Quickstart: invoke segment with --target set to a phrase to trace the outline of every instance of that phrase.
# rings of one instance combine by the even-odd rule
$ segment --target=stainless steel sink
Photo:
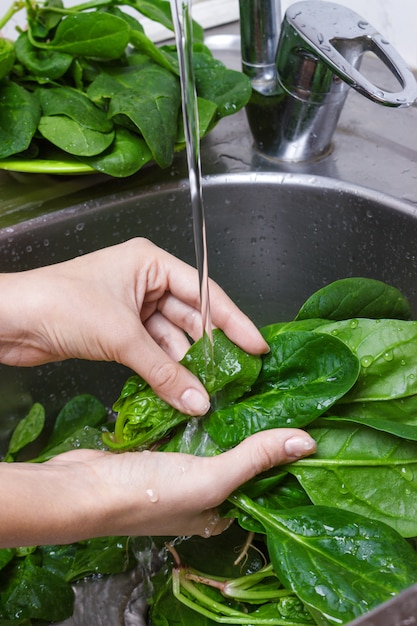
[[[293,318],[301,304],[314,290],[335,279],[356,275],[376,278],[395,285],[409,297],[415,317],[417,313],[417,205],[416,148],[411,129],[417,127],[417,109],[394,111],[369,103],[353,93],[349,95],[335,139],[332,153],[322,160],[298,167],[266,160],[253,149],[244,111],[222,122],[202,144],[202,156],[210,274],[258,325]],[[97,175],[75,178],[32,177],[28,175],[0,174],[0,272],[17,271],[60,261],[137,236],[145,236],[186,261],[194,263],[194,249],[185,158],[181,153],[170,170],[162,172],[152,165],[128,180],[113,180]],[[35,400],[44,403],[51,418],[67,400],[77,393],[91,392],[111,407],[128,373],[125,368],[112,364],[72,361],[33,368],[0,367],[0,450],[17,420]],[[238,65],[237,25],[226,38],[221,32],[212,41],[216,56]],[[369,72],[379,75],[373,59],[368,59]],[[384,619],[385,626],[398,624]]]

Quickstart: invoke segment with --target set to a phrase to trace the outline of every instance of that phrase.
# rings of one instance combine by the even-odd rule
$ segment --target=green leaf
[[[78,156],[94,156],[100,154],[110,146],[114,138],[114,131],[107,132],[103,132],[92,130],[65,115],[54,115],[52,116],[42,116],[39,122],[38,129],[42,136],[56,146],[68,153]]]
[[[71,616],[73,611],[74,595],[71,586],[58,576],[34,564],[30,555],[23,560],[19,560],[5,578],[0,582],[0,619],[33,619],[44,620],[48,622],[61,621]]]
[[[18,84],[11,82],[2,82],[0,85],[0,158],[4,158],[9,156],[26,150],[29,146],[36,130],[40,116],[40,108],[39,101],[36,95],[29,92]]]
[[[214,329],[212,335],[213,344],[211,348],[208,338],[199,340],[192,345],[181,362],[184,366],[202,381],[211,396],[216,396],[216,407],[226,406],[250,390],[257,379],[263,362],[259,356],[248,354],[228,339],[224,332],[219,329]],[[212,358],[212,365],[215,375],[211,376],[210,367],[207,369],[207,358]]]
[[[219,118],[227,116],[235,113],[247,104],[251,96],[252,88],[249,79],[242,73],[225,67],[220,61],[216,60],[204,53],[200,55],[200,61],[196,59],[194,66],[196,89],[199,96],[216,104]],[[196,53],[193,58],[197,57]]]
[[[14,64],[15,58],[15,49],[13,44],[11,41],[4,39],[0,39],[0,80],[7,76],[11,70]]]
[[[68,582],[76,581],[93,574],[97,575],[114,574],[125,572],[135,565],[136,562],[129,546],[130,537],[101,537],[78,543],[76,546],[75,556],[65,577]]]
[[[44,88],[38,90],[41,106],[43,116],[48,116],[63,115],[75,121],[86,128],[104,133],[107,133],[113,130],[113,124],[108,118],[106,113],[95,105],[84,93],[68,87],[63,86]]]
[[[388,318],[408,320],[412,316],[409,302],[398,289],[380,281],[366,278],[345,278],[332,283],[315,292],[303,305],[296,317],[297,321],[312,318],[323,318],[335,320],[342,320],[359,317],[370,318]]]
[[[312,427],[307,430],[317,443],[318,449],[316,454],[309,459],[301,460],[288,466],[288,471],[296,476],[315,505],[330,505],[357,512],[390,525],[405,537],[417,536],[417,443],[362,426],[346,423],[333,424],[329,427]]]
[[[113,449],[132,449],[146,447],[166,436],[172,429],[189,420],[189,416],[181,413],[158,397],[148,385],[138,375],[129,378],[123,388],[120,396],[113,406],[114,410],[118,412],[114,434],[105,434],[103,438],[106,445]],[[207,338],[202,338],[193,344],[181,362],[186,367],[202,380],[210,394],[214,396],[219,406],[223,406],[245,393],[256,379],[261,363],[259,357],[247,354],[231,342],[220,329],[214,329],[213,334],[213,369],[215,377],[208,376],[206,370],[207,342]]]
[[[93,157],[79,157],[82,162],[92,167],[97,171],[116,177],[127,177],[137,172],[147,163],[152,159],[152,155],[145,141],[135,133],[120,127],[115,127],[115,135],[113,143],[102,153]]]
[[[15,550],[11,548],[3,548],[1,549],[0,550],[0,571],[14,558],[15,554]]]
[[[178,126],[178,117],[180,105],[180,93],[178,80],[173,74],[157,66],[147,66],[139,72],[129,71],[119,76],[127,88],[118,90],[112,95],[109,106],[108,116],[120,123],[125,117],[140,132],[152,153],[153,158],[161,168],[168,167],[172,162]]]
[[[330,341],[315,341],[319,337],[325,336],[310,332],[285,332],[275,336],[270,344],[270,351],[264,358],[261,372],[253,389],[249,396],[229,407],[215,411],[209,418],[206,428],[213,440],[223,448],[230,448],[249,436],[259,431],[272,428],[305,426],[322,414],[351,388],[358,376],[359,364],[352,352],[338,340],[329,335]]]
[[[50,43],[44,44],[33,42],[38,47],[96,59],[107,60],[116,59],[123,55],[128,44],[130,35],[130,27],[124,19],[108,13],[96,12],[87,12],[85,13],[77,13],[63,18],[58,26],[54,37]]]
[[[307,319],[304,320],[274,323],[261,328],[260,331],[265,340],[269,343],[272,341],[275,336],[281,333],[286,332],[302,331],[302,332],[315,330],[317,328],[323,325],[327,325],[329,320],[321,319]]]
[[[174,74],[179,75],[179,67],[177,58],[171,53],[162,47],[158,47],[142,32],[136,30],[132,30],[130,36],[130,42],[136,50],[145,54],[156,63],[162,67],[174,73]]]
[[[333,323],[319,327],[316,332],[329,334],[338,338],[342,341],[355,353],[361,364],[361,370],[356,385],[341,399],[343,403],[350,402],[384,400],[409,396],[417,393],[417,377],[415,367],[417,352],[417,322],[411,321],[380,319],[353,319]]]
[[[102,450],[107,448],[103,443],[103,431],[104,430],[88,426],[84,426],[79,428],[66,437],[66,438],[52,446],[48,445],[32,462],[43,462],[52,458],[62,453],[78,449],[85,449]]]
[[[417,396],[415,395],[403,398],[388,400],[358,403],[342,404],[337,404],[332,407],[331,411],[331,415],[320,418],[326,422],[339,421],[347,421],[361,424],[410,440],[417,441]]]
[[[57,445],[83,427],[93,427],[101,425],[106,421],[107,415],[107,411],[103,404],[93,396],[89,394],[81,394],[68,401],[61,410],[56,419],[53,431],[48,443],[48,447]]]
[[[48,50],[40,49],[32,45],[27,32],[22,32],[15,43],[16,54],[18,61],[34,75],[51,80],[56,80],[62,77],[67,71],[72,63],[73,57],[69,54],[53,50]]]
[[[312,506],[295,508],[287,511],[271,511],[254,504],[246,496],[238,495],[231,498],[238,506],[257,519],[263,526],[267,535],[268,550],[275,572],[284,585],[294,591],[300,599],[309,609],[316,611],[331,624],[344,624],[365,613],[413,584],[416,580],[417,554],[405,539],[390,527],[378,521],[369,519],[355,513],[325,506]]]
[[[8,451],[3,461],[12,461],[16,454],[22,450],[28,444],[36,440],[43,430],[45,422],[45,412],[43,406],[36,402],[31,408],[27,416],[19,422],[14,430],[9,444]]]

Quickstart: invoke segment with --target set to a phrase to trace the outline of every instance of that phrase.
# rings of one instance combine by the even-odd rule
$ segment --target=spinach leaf
[[[15,51],[18,61],[34,75],[40,77],[51,80],[56,80],[62,77],[66,73],[70,66],[73,59],[72,55],[54,50],[44,50],[33,46],[29,39],[28,32],[22,32],[15,43]]]
[[[389,526],[354,513],[333,507],[319,506],[300,507],[283,511],[272,511],[261,507],[242,494],[231,496],[231,501],[261,523],[267,535],[268,552],[275,571],[285,586],[293,590],[305,605],[333,624],[346,623],[363,614],[413,584],[416,579],[417,555],[408,542]]]
[[[153,159],[162,167],[168,167],[172,161],[178,126],[178,118],[180,106],[180,92],[178,79],[170,72],[154,64],[148,63],[144,66],[131,66],[115,71],[100,74],[90,86],[87,93],[96,103],[108,99],[108,115],[118,124],[127,125],[130,129],[140,133],[145,140],[152,154]]]
[[[340,400],[344,403],[351,402],[385,400],[417,394],[417,377],[415,371],[415,365],[417,354],[417,321],[410,321],[383,319],[351,319],[317,327],[316,333],[327,333],[340,339],[355,353],[361,364],[361,370],[356,385]]]
[[[73,610],[74,594],[71,586],[58,576],[34,563],[30,556],[22,560],[17,560],[2,579],[0,583],[0,620],[15,619],[36,619],[50,621],[61,621],[71,616]]]
[[[323,318],[335,320],[341,320],[358,317],[371,318],[388,318],[408,320],[411,316],[410,304],[403,294],[396,288],[385,283],[374,279],[353,277],[335,281],[315,292],[304,304],[296,316],[297,320],[313,318]]]
[[[15,49],[12,42],[5,39],[0,39],[0,80],[7,76],[11,70],[14,64],[15,60]]]
[[[308,429],[318,446],[317,454],[308,459],[304,459],[287,466],[287,470],[297,478],[315,505],[329,505],[356,512],[374,519],[380,520],[396,529],[403,537],[412,537],[417,535],[417,443],[399,438],[393,435],[357,425],[345,423],[336,423],[326,427],[312,427]]]
[[[145,54],[157,64],[177,75],[179,75],[179,67],[177,58],[162,47],[158,47],[142,32],[136,30],[132,30],[130,36],[130,42],[136,50]]]
[[[69,568],[65,574],[65,580],[68,582],[76,581],[93,574],[115,574],[124,572],[131,568],[136,562],[130,546],[130,542],[128,537],[101,537],[77,543],[76,548],[76,552]]]
[[[59,23],[52,41],[45,43],[32,40],[32,44],[40,48],[58,51],[76,56],[106,60],[116,59],[123,55],[130,39],[130,27],[124,19],[108,13],[94,12],[80,12],[63,18]]]
[[[79,429],[86,426],[91,427],[98,426],[104,423],[107,417],[107,411],[103,404],[93,396],[89,394],[81,394],[68,401],[59,413],[55,421],[52,434],[48,442],[48,446],[54,446],[60,443]]]
[[[283,332],[306,331],[312,331],[321,326],[330,323],[325,319],[312,319],[300,320],[285,322],[274,323],[261,328],[260,331],[265,340],[269,343],[272,341],[275,336]]]
[[[195,46],[196,51],[193,56],[193,65],[197,92],[201,97],[211,101],[217,105],[218,117],[224,117],[234,113],[245,105],[251,96],[251,86],[248,84],[244,75],[236,72],[225,67],[223,63],[213,58],[211,52],[205,47],[202,52],[197,52],[202,50],[201,46]]]
[[[264,357],[261,371],[250,395],[230,406],[215,411],[210,415],[206,425],[207,431],[215,442],[224,449],[232,447],[247,437],[261,430],[283,427],[298,427],[305,426],[322,414],[349,390],[356,381],[359,371],[359,362],[351,351],[332,335],[327,336],[331,341],[317,341],[317,338],[325,336],[310,332],[283,332],[275,336],[270,343],[270,352]]]
[[[0,549],[0,570],[1,570],[14,558],[15,554],[15,550],[10,548],[4,548]]]
[[[345,404],[337,404],[332,407],[331,414],[321,418],[324,422],[343,421],[354,422],[410,440],[417,441],[417,395],[402,398],[389,400],[369,402]]]
[[[107,150],[93,157],[83,157],[79,156],[78,159],[84,163],[91,165],[95,170],[116,177],[127,177],[137,172],[147,163],[152,159],[152,154],[145,141],[135,133],[121,127],[115,126],[114,140]]]
[[[134,449],[148,446],[166,436],[172,429],[189,420],[189,416],[182,414],[159,398],[149,386],[138,376],[133,376],[128,379],[113,407],[118,414],[113,435],[106,432],[103,436],[104,443],[112,449]],[[237,398],[248,390],[257,377],[261,366],[261,357],[247,354],[231,342],[220,329],[214,329],[212,351],[214,379],[207,375],[206,364],[207,337],[203,337],[191,346],[181,363],[200,379],[206,387],[210,395],[214,396],[217,404],[223,406]]]
[[[0,85],[0,159],[8,156],[26,150],[29,146],[37,128],[40,117],[40,104],[37,96],[31,93],[16,83],[10,82],[2,82]]]
[[[53,115],[51,116],[42,116],[37,127],[42,136],[56,146],[60,148],[64,151],[74,155],[90,157],[99,154],[108,148],[114,139],[114,131],[106,132],[95,131],[85,127],[84,125],[64,115]]]
[[[113,124],[108,118],[106,112],[97,107],[86,95],[79,91],[64,86],[39,89],[39,93],[42,112],[44,116],[64,115],[89,129],[105,133],[109,132],[113,130]]]
[[[26,446],[36,440],[44,428],[45,420],[45,412],[43,406],[38,403],[34,403],[31,408],[27,416],[20,421],[14,430],[8,446],[8,450],[3,460],[7,462],[13,461],[18,452],[19,452]]]
[[[203,338],[193,344],[180,362],[202,381],[211,396],[216,395],[216,406],[226,406],[248,391],[257,379],[261,369],[262,362],[260,357],[248,354],[236,345],[232,343],[220,329],[214,329],[212,335],[213,342],[212,347],[212,355],[214,378],[206,368],[206,355],[211,353],[207,338]]]

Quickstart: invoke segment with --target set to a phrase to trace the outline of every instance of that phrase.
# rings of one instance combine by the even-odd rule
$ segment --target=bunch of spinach
[[[317,454],[272,471],[252,481],[230,497],[223,510],[224,515],[236,517],[241,527],[263,538],[263,551],[271,565],[259,570],[259,576],[236,582],[238,594],[228,595],[235,583],[204,573],[204,560],[196,570],[174,562],[171,593],[158,591],[150,612],[153,625],[178,623],[163,609],[174,598],[204,617],[205,623],[262,624],[346,624],[417,581],[417,554],[408,539],[417,536],[417,502],[415,498],[417,474],[415,358],[417,354],[416,322],[407,320],[410,315],[409,303],[397,290],[378,281],[345,278],[319,291],[306,302],[293,322],[275,324],[261,329],[271,348],[250,391],[226,406],[216,407],[202,420],[184,428],[163,448],[210,455],[228,448],[255,431],[289,425],[305,427],[318,442]],[[284,618],[278,611],[277,594],[293,594],[307,613],[301,616],[299,604]],[[193,623],[191,613],[182,623]],[[333,344],[320,343],[332,339]]]
[[[55,163],[55,171],[72,160],[83,165],[84,169],[121,177],[132,175],[149,161],[154,161],[163,169],[172,163],[175,151],[184,148],[178,63],[175,46],[156,46],[146,35],[140,21],[119,7],[124,6],[173,30],[169,0],[94,0],[67,9],[60,0],[49,0],[38,4],[28,0],[25,4],[28,29],[20,34],[14,43],[0,38],[0,166],[11,166],[18,160],[34,161],[30,171],[41,172]],[[242,73],[228,69],[204,46],[202,29],[195,23],[193,60],[198,100],[200,134],[204,137],[220,119],[241,109],[249,99],[251,90],[248,80]],[[13,9],[0,20],[0,28],[10,19]],[[15,10],[22,8],[22,3],[15,2]]]

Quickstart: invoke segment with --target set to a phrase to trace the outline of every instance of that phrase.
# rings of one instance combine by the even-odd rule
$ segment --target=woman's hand
[[[143,377],[160,397],[187,415],[201,415],[209,409],[209,398],[202,384],[188,370],[177,363],[189,348],[186,333],[195,340],[202,334],[197,271],[145,239],[136,239],[58,264],[24,272],[0,275],[3,297],[0,306],[0,361],[5,364],[27,366],[71,358],[112,361],[126,365]],[[212,323],[224,331],[229,338],[247,352],[258,354],[268,351],[268,347],[253,323],[243,314],[218,285],[209,281]]]
[[[274,429],[253,435],[231,450],[214,457],[197,457],[187,454],[155,452],[128,452],[120,454],[90,450],[76,450],[62,454],[42,464],[18,463],[2,463],[3,478],[0,482],[0,547],[62,543],[68,543],[97,536],[120,535],[197,535],[208,536],[222,532],[231,521],[219,518],[217,508],[240,485],[273,466],[293,461],[315,451],[315,443],[308,434],[297,429]]]

